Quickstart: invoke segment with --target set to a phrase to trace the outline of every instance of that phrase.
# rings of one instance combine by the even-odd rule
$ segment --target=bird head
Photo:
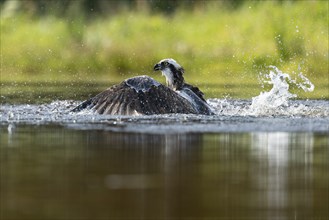
[[[174,59],[169,58],[159,61],[154,67],[154,71],[158,71],[159,70],[161,71],[163,76],[165,76],[166,80],[168,86],[174,89],[178,89],[183,85],[184,81],[183,75],[184,71],[184,68],[177,63]]]

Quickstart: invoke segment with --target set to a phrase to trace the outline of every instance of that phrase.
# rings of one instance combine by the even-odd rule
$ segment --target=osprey
[[[100,114],[119,115],[141,115],[164,114],[174,113],[197,114],[211,115],[214,114],[212,110],[204,98],[204,94],[196,87],[186,83],[183,76],[184,70],[174,59],[169,58],[162,60],[154,66],[154,71],[160,70],[166,79],[167,87],[148,76],[139,76],[127,79],[121,83],[113,86],[95,96],[83,102],[72,110],[74,112],[78,112],[84,109],[91,109]]]

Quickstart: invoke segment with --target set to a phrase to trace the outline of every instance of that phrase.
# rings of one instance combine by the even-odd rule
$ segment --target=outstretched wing
[[[187,113],[197,114],[197,112],[190,102],[169,88],[146,76],[141,76],[128,79],[118,85],[113,86],[92,98],[82,103],[71,111],[77,112],[86,109],[92,109],[100,114],[121,115],[147,115],[156,114],[179,113]]]

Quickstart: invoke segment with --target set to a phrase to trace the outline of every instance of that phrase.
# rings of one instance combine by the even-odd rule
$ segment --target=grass
[[[241,98],[251,98],[256,90],[244,88],[244,85],[257,85],[257,78],[260,72],[266,72],[270,64],[294,76],[301,72],[317,86],[315,92],[297,94],[302,98],[329,99],[328,34],[328,1],[301,1],[280,3],[272,1],[248,2],[236,10],[221,9],[210,0],[204,9],[191,11],[183,9],[170,16],[159,14],[125,11],[113,16],[97,18],[89,21],[82,17],[67,17],[61,18],[50,15],[41,18],[20,13],[9,17],[1,17],[1,82],[7,84],[11,82],[93,82],[118,82],[130,76],[146,74],[163,81],[160,77],[152,72],[153,65],[162,58],[173,57],[186,68],[186,79],[190,82],[198,84],[212,96],[225,95]],[[210,85],[223,85],[222,88],[241,87],[241,92],[236,95],[226,91],[216,92],[216,87],[206,89]],[[7,91],[1,90],[2,95]]]

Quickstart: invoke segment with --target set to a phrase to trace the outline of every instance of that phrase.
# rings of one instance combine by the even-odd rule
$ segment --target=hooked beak
[[[159,63],[154,66],[154,71],[162,70],[161,69],[161,65]]]

